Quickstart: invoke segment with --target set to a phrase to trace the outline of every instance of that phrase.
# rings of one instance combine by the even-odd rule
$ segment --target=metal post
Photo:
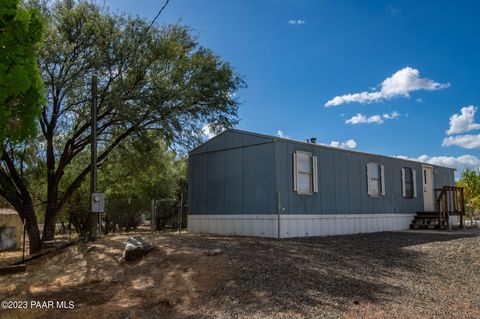
[[[97,190],[97,80],[96,76],[93,76],[91,86],[91,96],[92,100],[91,103],[91,192],[93,195]],[[89,240],[94,241],[97,235],[97,227],[98,219],[97,215],[93,211],[93,207],[91,207],[90,219],[90,223]]]
[[[277,200],[278,208],[277,206],[278,211],[277,226],[277,238],[280,238],[280,234],[281,228],[280,229],[281,212],[281,207],[280,192],[277,192]]]
[[[179,211],[178,224],[178,228],[179,234],[181,231],[181,225],[183,217],[183,193],[181,193],[180,196],[180,202]]]
[[[463,230],[464,226],[465,211],[464,196],[464,189],[462,188],[461,187],[460,192],[461,205],[460,208],[460,226]],[[472,224],[473,226],[473,221]],[[473,214],[472,215],[473,217]]]

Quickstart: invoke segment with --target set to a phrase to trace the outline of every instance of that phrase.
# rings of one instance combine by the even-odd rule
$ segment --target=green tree
[[[2,0],[0,4],[0,144],[6,139],[14,141],[18,141],[26,138],[35,132],[36,125],[35,120],[44,101],[44,89],[37,62],[37,48],[42,36],[43,28],[43,22],[37,10],[21,8],[19,0]]]
[[[468,169],[463,171],[460,179],[457,183],[457,186],[464,188],[464,195],[466,206],[467,213],[469,214],[472,221],[475,214],[480,208],[480,175],[477,171],[469,170]]]
[[[44,227],[42,240],[54,239],[55,223],[60,212],[89,174],[91,168],[87,160],[76,162],[79,168],[66,184],[64,176],[68,167],[87,150],[90,143],[90,81],[93,74],[98,77],[98,133],[99,143],[98,159],[100,166],[121,143],[131,137],[157,138],[174,147],[187,147],[199,142],[202,126],[208,123],[214,126],[230,127],[237,122],[238,101],[231,94],[244,85],[242,79],[234,73],[233,68],[208,49],[201,46],[186,27],[176,25],[159,28],[140,18],[114,14],[92,2],[47,1],[37,6],[45,18],[46,32],[39,60],[47,92],[38,122],[41,132],[37,138],[24,143],[4,144],[5,155],[2,159],[0,185],[0,194],[14,206],[27,223],[31,252],[37,251],[41,244],[33,201],[39,202],[39,207],[44,207]]]
[[[142,214],[150,211],[151,199],[165,199],[175,198],[180,188],[180,183],[184,177],[180,159],[176,159],[176,154],[168,150],[165,144],[159,141],[139,141],[135,139],[111,156],[100,170],[102,177],[100,183],[106,191],[108,197],[106,217],[110,218],[112,231],[117,227],[127,229],[136,227]]]
[[[114,231],[116,227],[123,228],[135,227],[135,218],[150,210],[150,200],[154,198],[158,199],[175,198],[178,192],[182,190],[184,180],[186,179],[184,167],[185,161],[167,148],[163,142],[149,138],[139,140],[131,137],[112,152],[99,169],[99,187],[107,194],[106,211],[107,224],[106,232]],[[63,220],[72,222],[80,236],[84,235],[88,229],[87,225],[89,210],[89,184],[87,179],[66,204],[62,213]],[[70,183],[69,179],[77,175],[82,166],[83,159],[75,162],[67,168],[61,188]],[[82,157],[86,158],[89,154],[85,153]]]

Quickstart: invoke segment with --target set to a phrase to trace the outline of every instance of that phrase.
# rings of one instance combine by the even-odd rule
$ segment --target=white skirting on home
[[[226,235],[252,236],[281,238],[315,236],[336,235],[386,231],[407,230],[415,214],[325,214],[281,215],[265,214],[257,215],[243,214],[241,215],[188,215],[188,230],[193,233],[205,233]]]

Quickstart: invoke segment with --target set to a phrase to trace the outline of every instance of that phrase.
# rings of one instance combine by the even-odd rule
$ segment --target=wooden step
[[[422,211],[420,212],[416,212],[416,215],[419,216],[429,216],[433,215],[438,216],[438,212],[434,211]]]
[[[428,220],[438,220],[438,215],[436,216],[430,215],[432,216],[428,215],[423,215],[425,216],[416,216],[412,218],[415,220],[423,219]]]
[[[414,217],[411,224],[410,225],[410,229],[440,229],[440,223],[439,216],[438,212],[430,211],[423,211],[421,212],[417,212],[416,216],[414,216]]]
[[[414,222],[415,220],[428,221],[437,221],[439,220],[439,216],[438,215],[436,216],[429,216],[425,215],[423,216],[414,216]]]
[[[420,228],[434,228],[440,226],[440,224],[436,223],[411,223],[410,226]]]
[[[410,229],[439,229],[440,227],[440,225],[436,224],[437,225],[431,224],[412,224],[414,223],[410,224]]]

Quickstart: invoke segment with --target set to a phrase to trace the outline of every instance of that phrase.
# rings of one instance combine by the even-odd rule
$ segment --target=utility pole
[[[91,99],[92,97],[91,106],[91,188],[91,192],[92,196],[97,190],[97,80],[96,76],[93,76],[91,86]],[[90,229],[89,232],[89,241],[95,241],[97,234],[97,216],[98,212],[95,212],[94,207],[93,200],[91,197],[91,210],[89,218]]]
[[[177,220],[178,226],[178,231],[180,234],[182,225],[183,217],[183,193],[181,193],[180,196],[180,201],[178,217],[178,222]]]

